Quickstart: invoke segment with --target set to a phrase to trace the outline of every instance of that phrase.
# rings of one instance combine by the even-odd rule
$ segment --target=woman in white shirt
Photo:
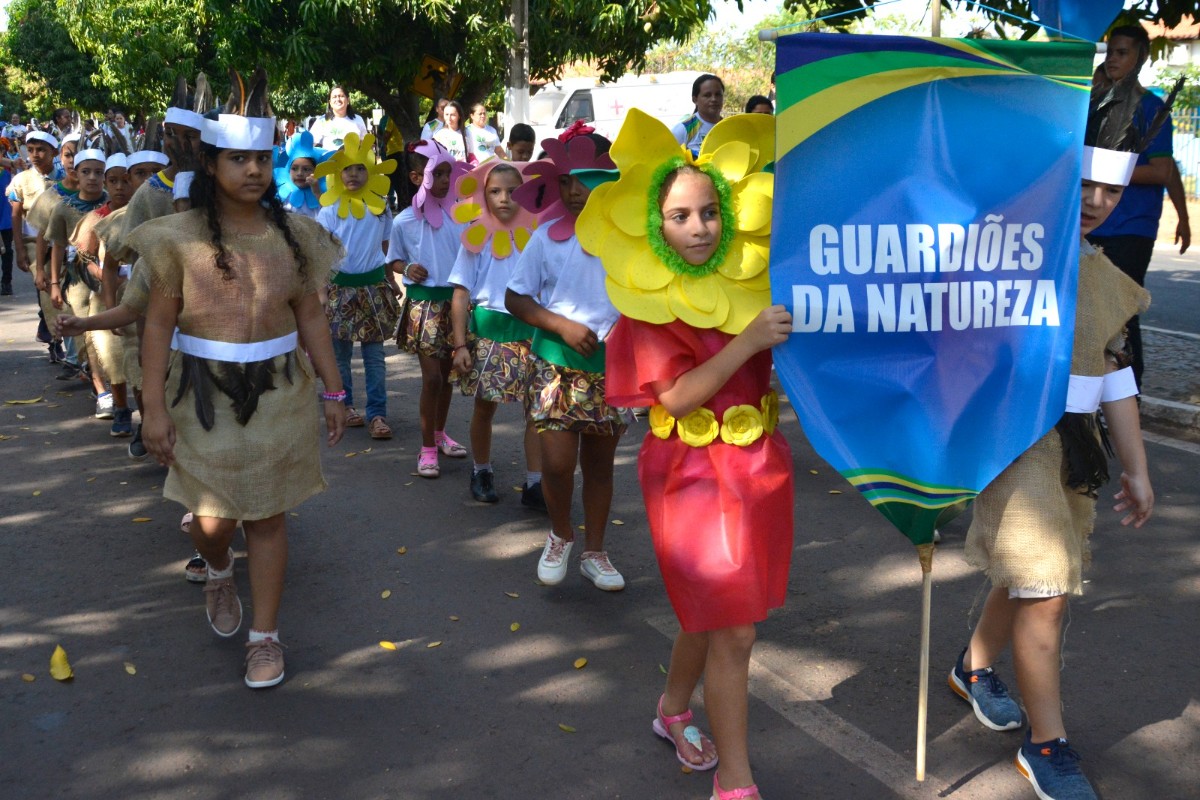
[[[433,134],[433,140],[444,146],[456,161],[466,162],[468,158],[468,149],[463,124],[465,119],[465,115],[462,105],[456,101],[449,101],[444,110],[444,117],[445,125]]]
[[[498,156],[503,157],[504,153],[498,133],[495,128],[487,124],[488,114],[486,106],[480,102],[472,106],[469,124],[466,129],[469,156],[472,163],[483,163]]]
[[[350,105],[347,93],[342,85],[334,85],[330,91],[327,112],[313,123],[310,129],[316,146],[324,149],[335,150],[342,146],[346,134],[356,132],[361,138],[366,136],[367,128],[364,119],[355,113]]]

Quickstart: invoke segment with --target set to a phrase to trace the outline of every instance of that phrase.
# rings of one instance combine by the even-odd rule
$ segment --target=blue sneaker
[[[963,663],[966,650],[965,647],[949,677],[948,684],[953,691],[972,705],[976,717],[988,728],[998,731],[1014,730],[1022,725],[1022,714],[1018,705],[1009,694],[1006,686],[995,674],[991,667],[965,673]]]
[[[1032,785],[1040,800],[1097,800],[1097,796],[1089,782],[1080,769],[1078,764],[1080,757],[1069,745],[1068,740],[1062,738],[1043,743],[1033,743],[1027,731],[1024,742],[1013,762],[1018,770]]]
[[[118,438],[123,438],[132,436],[132,410],[128,408],[117,408],[113,409],[114,416],[112,425],[110,429],[110,436]]]

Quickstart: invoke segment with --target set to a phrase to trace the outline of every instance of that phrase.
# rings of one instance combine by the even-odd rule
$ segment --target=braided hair
[[[224,245],[217,202],[218,187],[215,179],[206,168],[197,170],[190,193],[193,206],[203,211],[211,235],[210,239],[217,252],[215,259],[215,266],[222,271],[224,280],[231,280],[233,275],[229,252]],[[287,213],[278,197],[277,187],[273,177],[260,202],[267,210],[270,221],[279,229],[293,254],[300,276],[306,276],[307,260],[288,223]],[[202,167],[214,166],[222,149],[207,143],[201,143],[200,150]]]

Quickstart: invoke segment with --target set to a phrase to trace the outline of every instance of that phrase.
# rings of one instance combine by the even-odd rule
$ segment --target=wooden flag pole
[[[925,781],[929,671],[932,563],[935,546],[933,543],[917,545],[922,572],[922,609],[920,643],[919,678],[919,694],[917,728],[916,777],[917,781]]]

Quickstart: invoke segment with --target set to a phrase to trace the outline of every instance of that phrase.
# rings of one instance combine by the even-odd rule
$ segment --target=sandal
[[[198,552],[185,564],[185,578],[188,582],[197,583],[203,583],[207,582],[208,566],[204,558]]]
[[[369,428],[369,434],[372,439],[383,440],[392,438],[393,432],[382,416],[376,416],[370,421]]]
[[[435,435],[435,443],[442,454],[452,458],[465,458],[468,453],[467,449],[462,445],[452,439],[443,431]]]
[[[693,715],[690,709],[679,715],[665,716],[662,711],[662,704],[665,695],[660,697],[658,704],[656,717],[652,724],[653,733],[671,742],[675,747],[677,760],[684,766],[696,771],[706,771],[715,767],[719,761],[715,754],[710,761],[703,761],[698,764],[691,761],[683,755],[675,738],[670,732],[670,725],[683,722],[686,726],[682,732],[683,738],[700,752],[703,759],[703,745],[706,740],[712,741],[709,737],[694,726],[686,724],[692,721]]]
[[[346,407],[346,414],[345,427],[349,428],[354,427],[363,427],[365,424],[364,417],[352,407]]]
[[[438,462],[438,456],[436,448],[432,448],[428,449],[422,448],[418,462],[417,471],[419,476],[426,478],[438,478],[440,474],[440,468]]]
[[[714,782],[713,789],[714,793],[711,800],[741,800],[759,795],[759,791],[757,786],[752,784],[748,787],[736,788],[728,790],[722,790],[719,784],[717,774],[714,772]]]

